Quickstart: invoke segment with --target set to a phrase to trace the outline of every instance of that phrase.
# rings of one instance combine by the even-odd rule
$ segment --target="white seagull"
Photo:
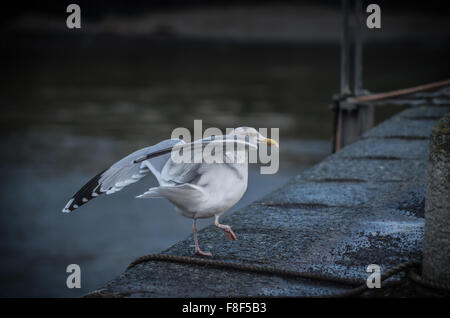
[[[227,135],[206,138],[187,143],[180,139],[170,139],[162,141],[155,145],[138,150],[117,162],[94,177],[79,190],[69,201],[62,211],[66,213],[73,211],[90,200],[104,193],[111,194],[121,190],[125,186],[138,181],[151,171],[159,183],[158,187],[151,188],[136,198],[167,198],[183,216],[193,219],[193,234],[196,254],[206,256],[212,256],[212,254],[201,250],[198,243],[196,223],[196,219],[215,217],[214,225],[225,231],[227,240],[237,240],[236,236],[229,225],[219,224],[219,217],[237,203],[246,191],[248,180],[248,154],[249,148],[257,149],[259,143],[264,143],[278,147],[277,141],[263,136],[256,129],[248,127],[240,127],[233,130]],[[205,150],[208,145],[213,148],[212,154],[221,147],[228,146],[218,155],[223,156],[222,162],[213,162],[204,160],[191,162],[181,162],[171,155],[176,152],[181,153],[190,149],[199,150]]]

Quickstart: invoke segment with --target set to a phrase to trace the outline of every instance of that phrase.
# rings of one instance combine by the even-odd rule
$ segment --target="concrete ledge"
[[[348,146],[307,171],[293,178],[289,183],[262,199],[230,215],[225,215],[223,223],[231,225],[239,240],[235,242],[225,242],[223,233],[209,226],[198,233],[203,245],[212,247],[215,259],[259,265],[269,265],[284,269],[325,273],[340,277],[367,279],[366,266],[374,263],[380,265],[383,271],[406,260],[421,260],[423,247],[424,205],[428,151],[428,140],[431,129],[450,107],[419,107],[406,110],[372,129],[356,142]],[[342,286],[306,280],[291,280],[278,277],[191,265],[149,261],[139,264],[110,282],[101,290],[103,294],[136,297],[209,297],[244,296],[301,296],[322,295],[345,290]],[[192,256],[192,236],[163,252],[167,254]]]

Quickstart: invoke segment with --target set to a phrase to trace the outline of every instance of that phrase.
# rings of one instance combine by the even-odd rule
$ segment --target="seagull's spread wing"
[[[94,177],[79,190],[69,201],[64,208],[62,212],[70,212],[76,209],[90,200],[104,193],[111,194],[120,191],[123,187],[141,180],[150,170],[158,181],[161,186],[175,186],[188,185],[196,188],[196,184],[199,180],[202,174],[202,167],[203,163],[173,163],[171,159],[171,152],[189,148],[194,150],[192,153],[209,145],[224,146],[225,150],[231,148],[226,148],[232,146],[236,151],[240,145],[249,148],[256,148],[256,146],[248,141],[248,139],[239,139],[234,136],[224,135],[226,136],[214,136],[189,143],[186,143],[179,139],[171,139],[165,140],[153,146],[141,149],[131,154],[117,162]],[[225,151],[223,151],[224,156],[230,155]]]
[[[94,177],[79,190],[69,201],[64,208],[62,212],[70,212],[76,209],[90,200],[104,193],[111,194],[121,190],[122,188],[143,178],[150,171],[154,174],[160,184],[165,184],[161,177],[161,172],[165,164],[170,158],[170,150],[166,152],[161,153],[162,150],[170,149],[174,146],[185,143],[179,139],[169,139],[152,146],[141,149],[131,154],[117,162]],[[154,153],[160,154],[136,163],[136,160]]]

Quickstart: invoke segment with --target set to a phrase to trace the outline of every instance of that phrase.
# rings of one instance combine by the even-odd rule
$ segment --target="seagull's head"
[[[265,137],[254,128],[252,127],[238,127],[231,131],[230,135],[246,136],[249,138],[249,142],[255,144],[259,143],[263,143],[276,146],[278,148],[279,146],[277,141],[273,139]]]

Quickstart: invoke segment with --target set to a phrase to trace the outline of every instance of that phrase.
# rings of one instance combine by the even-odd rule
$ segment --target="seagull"
[[[198,243],[196,219],[215,217],[214,224],[217,228],[224,230],[227,240],[237,240],[237,237],[229,225],[219,223],[219,217],[232,207],[241,199],[247,188],[248,178],[248,161],[249,149],[258,149],[258,144],[264,143],[278,147],[278,141],[265,137],[252,127],[240,127],[232,130],[227,135],[213,136],[188,143],[176,138],[164,140],[154,145],[135,151],[112,165],[95,176],[80,189],[67,203],[62,212],[68,213],[78,208],[99,195],[116,193],[128,185],[138,181],[151,172],[158,181],[159,186],[151,188],[136,198],[164,198],[171,202],[182,215],[193,220],[193,235],[195,246],[195,254],[205,256],[212,256],[211,252],[205,252],[201,250]],[[201,160],[180,161],[173,154],[189,154],[188,150],[203,151],[208,148],[222,160],[211,161]]]

